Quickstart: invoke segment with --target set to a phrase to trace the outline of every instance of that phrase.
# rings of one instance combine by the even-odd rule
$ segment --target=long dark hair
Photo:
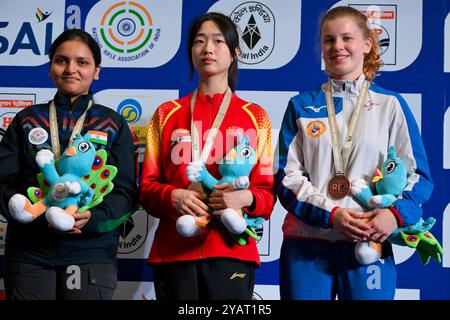
[[[192,22],[189,33],[188,44],[187,51],[188,49],[189,61],[191,70],[191,74],[193,74],[194,70],[192,59],[192,49],[196,35],[202,24],[206,21],[211,21],[216,24],[223,35],[233,60],[228,69],[228,86],[234,91],[237,79],[238,71],[238,65],[236,49],[239,49],[239,37],[236,26],[230,18],[222,13],[214,12],[209,12],[198,17]]]
[[[63,42],[73,40],[78,40],[86,44],[91,51],[93,55],[95,66],[98,67],[101,63],[101,51],[99,45],[91,35],[83,30],[79,29],[68,29],[59,35],[53,42],[50,47],[49,52],[49,56],[50,62],[52,61],[55,53],[57,49]]]

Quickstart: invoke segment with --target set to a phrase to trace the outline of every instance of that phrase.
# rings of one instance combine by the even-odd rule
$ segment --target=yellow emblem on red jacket
[[[309,137],[316,138],[320,136],[326,132],[326,126],[323,121],[317,120],[316,120],[309,122],[306,128],[306,133]]]

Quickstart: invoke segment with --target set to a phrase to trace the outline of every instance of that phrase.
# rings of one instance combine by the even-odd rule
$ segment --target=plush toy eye
[[[78,150],[83,153],[87,152],[90,148],[90,147],[89,143],[85,142],[81,142],[78,146]]]
[[[385,172],[389,174],[393,172],[395,169],[397,165],[395,161],[391,161],[387,163],[385,167]]]
[[[246,148],[244,148],[240,151],[240,155],[244,158],[246,159],[246,158],[250,157],[251,153],[250,149]]]

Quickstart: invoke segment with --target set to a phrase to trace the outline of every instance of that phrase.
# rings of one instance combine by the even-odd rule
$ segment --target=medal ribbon
[[[356,103],[355,109],[354,109],[347,134],[342,151],[339,141],[339,134],[334,105],[332,89],[330,83],[323,84],[322,87],[325,93],[326,98],[327,110],[329,123],[332,142],[333,155],[336,175],[344,175],[353,143],[353,138],[359,119],[362,107],[367,95],[369,85],[369,81],[364,81]]]
[[[59,138],[56,111],[56,107],[54,101],[52,100],[49,107],[49,111],[50,131],[51,136],[52,150],[56,160],[61,157],[61,150]],[[77,133],[81,132],[82,127],[87,113],[90,108],[91,108],[92,104],[92,100],[90,100],[86,109],[79,119],[77,121],[73,129],[68,145],[72,144],[74,138]]]
[[[205,164],[209,155],[219,128],[224,118],[228,108],[231,100],[232,90],[228,87],[215,119],[206,139],[201,155],[200,154],[200,140],[199,133],[194,123],[193,114],[196,100],[198,92],[198,88],[194,91],[190,101],[191,119],[191,127],[192,149],[192,161],[196,161],[200,159]]]

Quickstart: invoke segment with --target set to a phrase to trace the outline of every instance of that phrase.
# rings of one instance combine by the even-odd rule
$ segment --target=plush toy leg
[[[32,205],[28,198],[20,194],[15,194],[9,199],[8,206],[10,214],[14,219],[22,223],[28,223],[34,220],[42,214],[44,213],[47,208],[43,201],[40,201]]]
[[[365,241],[363,242],[359,242],[355,247],[355,256],[359,263],[366,265],[371,264],[375,262],[381,257],[382,249],[382,244],[373,242],[371,241]]]
[[[224,211],[220,216],[220,218],[225,227],[233,234],[240,234],[246,231],[247,225],[245,219],[235,210],[228,208],[224,210]]]
[[[181,236],[188,237],[193,237],[198,235],[204,231],[206,226],[213,217],[212,215],[205,216],[199,217],[194,217],[190,215],[183,215],[177,219],[176,223],[176,227],[177,231]]]
[[[75,206],[69,206],[65,210],[61,208],[57,207],[51,207],[47,210],[46,214],[46,218],[49,223],[56,229],[60,231],[68,231],[72,229],[75,222],[74,215],[78,208]]]

